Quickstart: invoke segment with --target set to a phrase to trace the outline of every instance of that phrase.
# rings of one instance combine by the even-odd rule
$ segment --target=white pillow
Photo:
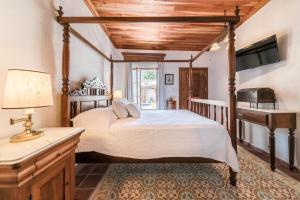
[[[126,108],[126,104],[121,100],[113,100],[112,103],[112,107],[113,111],[117,116],[118,118],[123,119],[128,117],[128,112]]]
[[[126,98],[122,98],[124,99],[120,99],[116,101],[121,101],[122,102],[126,105],[130,103]]]
[[[129,113],[129,115],[135,118],[139,118],[141,114],[141,110],[139,106],[133,103],[130,103],[126,105],[126,108]]]
[[[117,120],[117,116],[113,113],[112,108],[95,108],[97,109],[92,109],[81,113],[72,119],[70,120],[73,122],[73,126],[76,127],[82,127],[88,129],[95,129],[99,130],[100,129],[104,131],[108,131],[110,129],[110,125]]]

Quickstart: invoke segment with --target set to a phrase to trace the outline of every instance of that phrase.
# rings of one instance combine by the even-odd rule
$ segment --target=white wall
[[[54,94],[56,94],[55,85],[55,79],[53,75],[56,73],[56,56],[55,51],[57,38],[55,32],[57,28],[57,25],[52,16],[52,4],[47,1],[34,0],[21,3],[20,1],[14,0],[9,1],[1,0],[0,15],[0,27],[1,25],[0,37],[0,105],[2,105],[3,96],[6,77],[7,69],[12,68],[32,69],[47,72],[52,75]],[[19,132],[22,130],[22,124],[11,126],[9,124],[9,117],[21,117],[24,110],[0,110],[0,128],[1,126],[0,139]],[[34,115],[34,119],[35,125],[39,127],[44,125],[53,126],[57,124],[57,106],[52,107],[37,109],[38,113]],[[57,97],[53,103],[57,104]]]
[[[107,86],[109,86],[110,63],[96,52],[90,48],[85,44],[76,38],[71,36],[71,51],[70,55],[71,59],[70,66],[70,81],[71,89],[74,89],[74,87],[79,87],[82,80],[90,79],[97,76],[104,81]],[[113,46],[110,40],[103,30],[96,24],[72,24],[71,26],[83,36],[96,47],[102,51],[106,56],[114,55],[114,58],[119,58],[119,53]],[[88,8],[82,0],[65,0],[58,4],[63,6],[65,16],[92,16],[92,15]],[[57,32],[62,40],[62,29]],[[59,55],[61,54],[60,50],[60,46],[58,50]],[[63,45],[61,41],[59,41],[59,45]]]
[[[33,119],[36,127],[51,126],[55,126],[59,125],[60,117],[60,109],[61,71],[62,33],[62,27],[55,21],[55,9],[61,4],[64,8],[65,15],[91,15],[83,1],[79,0],[66,0],[62,1],[56,0],[28,0],[25,2],[17,0],[0,0],[0,28],[1,26],[0,36],[0,107],[2,105],[5,81],[6,77],[7,69],[12,68],[32,69],[45,72],[50,73],[52,80],[54,100],[54,106],[46,108],[37,109]],[[109,64],[102,58],[92,50],[88,48],[74,37],[71,37],[70,79],[71,87],[78,86],[79,81],[88,78],[92,78],[96,76],[103,78],[105,73],[109,73]],[[101,29],[98,26],[82,25],[80,26],[72,26],[77,30],[96,46],[104,51],[108,56],[112,53],[115,55],[119,53],[113,48],[111,43]],[[22,123],[14,126],[9,125],[9,117],[21,117],[24,110],[6,110],[0,109],[0,139],[18,133],[22,130]]]
[[[174,74],[174,85],[165,85],[164,88],[164,92],[165,100],[166,100],[171,97],[176,99],[177,103],[177,109],[179,106],[179,68],[182,67],[189,67],[189,63],[164,63],[164,73],[167,74]],[[208,91],[210,97],[211,88],[213,84],[212,80],[212,75],[210,65],[211,65],[209,57],[210,55],[209,53],[205,53],[194,62],[193,63],[193,67],[197,68],[198,67],[204,68],[208,68]],[[187,52],[173,51],[167,53],[166,59],[189,59],[191,54],[195,55],[199,52]]]
[[[272,35],[277,34],[280,52],[282,62],[249,70],[244,71],[237,73],[237,89],[255,87],[269,87],[275,90],[279,108],[293,110],[296,112],[300,112],[300,94],[299,90],[300,86],[299,76],[300,72],[300,28],[299,24],[300,18],[299,12],[300,4],[300,0],[291,0],[288,2],[280,0],[273,0],[236,30],[237,39],[235,48],[239,49]],[[227,63],[228,63],[226,51],[224,47],[222,50],[211,54],[212,66],[217,81],[215,87],[217,92],[213,96],[219,99],[226,100],[227,90]],[[246,135],[246,140],[256,146],[268,152],[268,130],[263,127],[246,123],[245,127]],[[288,135],[286,130],[276,130],[276,156],[288,162],[288,143],[287,139]],[[300,146],[299,131],[296,131],[296,155],[298,162],[300,159]],[[300,129],[299,113],[298,115],[297,125]]]

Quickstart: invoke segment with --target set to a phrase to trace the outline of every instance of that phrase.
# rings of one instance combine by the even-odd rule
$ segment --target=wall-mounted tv
[[[253,68],[278,62],[280,62],[280,59],[278,50],[277,39],[276,35],[267,38],[242,49],[238,50],[236,53],[236,71],[240,71]]]

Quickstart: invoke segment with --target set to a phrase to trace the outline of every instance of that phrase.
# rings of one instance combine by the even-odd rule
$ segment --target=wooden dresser
[[[280,128],[287,128],[289,135],[288,141],[289,153],[289,163],[291,171],[294,167],[295,141],[296,117],[296,113],[291,111],[278,110],[266,109],[255,109],[251,108],[237,107],[237,117],[239,120],[239,136],[240,142],[243,142],[242,133],[242,122],[245,121],[256,124],[260,125],[265,126],[269,129],[269,138],[270,160],[271,164],[270,166],[272,170],[275,170],[275,129]]]
[[[4,140],[0,140],[0,200],[70,200],[74,200],[75,178],[75,149],[79,141],[79,137],[84,130],[81,128],[45,128],[43,137],[34,140],[18,143],[9,143],[8,139]]]
[[[166,102],[166,109],[169,110],[176,109],[177,105],[176,104],[176,100],[170,99],[169,98]]]

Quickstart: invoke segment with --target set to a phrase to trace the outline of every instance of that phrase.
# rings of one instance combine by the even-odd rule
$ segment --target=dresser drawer
[[[36,167],[36,169],[34,173],[34,175],[38,175],[38,174],[42,173],[50,166],[57,162],[64,157],[70,155],[71,152],[74,148],[79,142],[79,138],[68,141],[61,144],[49,151],[46,155],[42,155],[35,159],[34,163]]]
[[[256,123],[262,125],[268,125],[268,114],[263,113],[249,112],[238,111],[238,113],[237,117],[240,119],[251,122]]]

